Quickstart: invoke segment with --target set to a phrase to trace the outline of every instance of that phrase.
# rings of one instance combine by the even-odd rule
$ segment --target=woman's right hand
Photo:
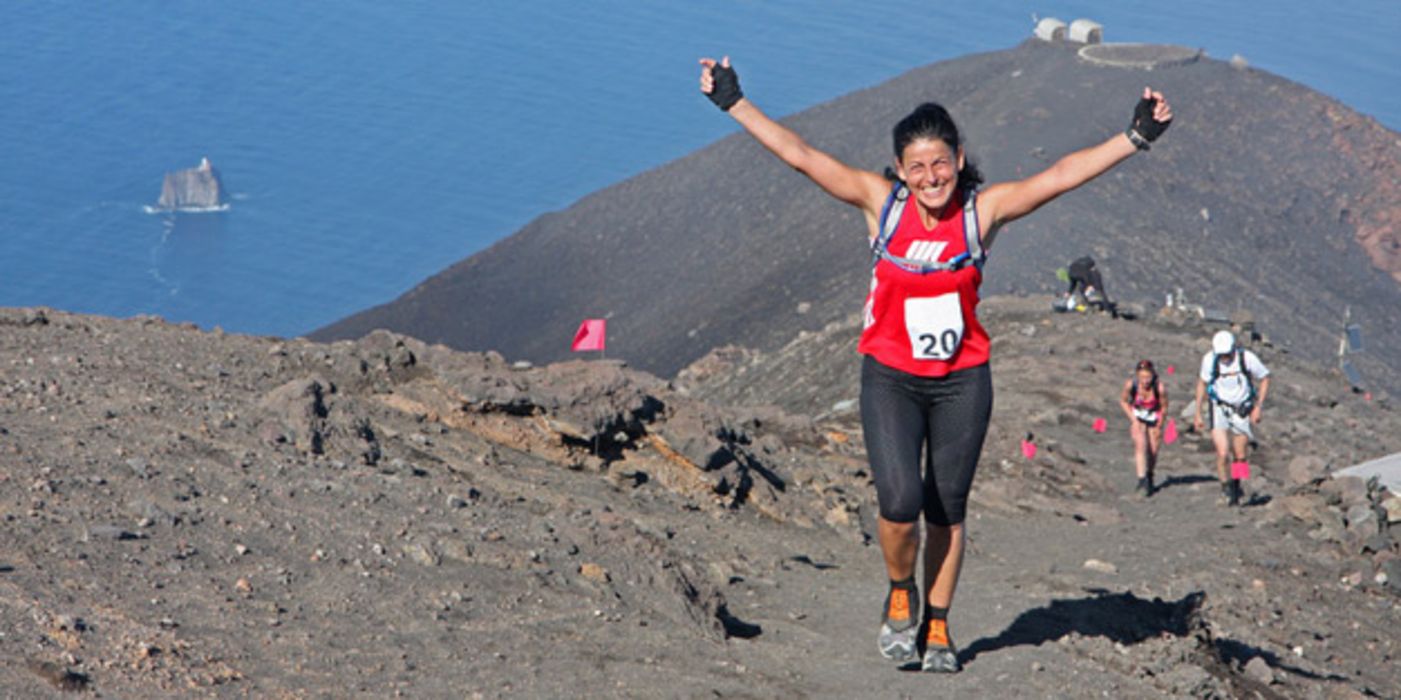
[[[868,235],[874,236],[880,210],[892,187],[880,174],[847,166],[827,153],[809,145],[795,132],[770,118],[744,96],[740,89],[737,76],[727,56],[718,61],[712,58],[700,58],[701,71],[699,81],[701,92],[739,123],[755,140],[789,166],[802,173],[834,198],[862,209],[866,216]]]
[[[710,58],[700,58],[702,69],[700,79],[700,90],[720,109],[727,112],[744,96],[740,89],[736,72],[730,65],[729,57],[725,56],[718,62]]]

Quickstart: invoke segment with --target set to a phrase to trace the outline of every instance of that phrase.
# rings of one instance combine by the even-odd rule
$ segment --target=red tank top
[[[1158,380],[1155,378],[1150,385],[1146,393],[1140,393],[1139,386],[1137,379],[1133,379],[1133,397],[1132,407],[1138,409],[1153,412],[1158,411],[1160,400],[1159,401]]]
[[[939,271],[922,274],[907,271],[883,258],[874,266],[864,313],[864,327],[857,350],[886,366],[920,376],[943,377],[954,371],[978,366],[989,361],[990,339],[975,316],[982,275],[979,266],[969,265],[954,271]],[[904,208],[897,228],[887,246],[891,254],[899,257],[934,262],[948,261],[967,251],[963,225],[963,192],[958,192],[932,230],[926,229],[919,216],[919,205],[912,201]]]

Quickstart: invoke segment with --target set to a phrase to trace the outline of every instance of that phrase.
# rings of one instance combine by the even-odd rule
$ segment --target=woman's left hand
[[[1171,107],[1162,93],[1145,86],[1142,96],[1136,106],[1130,128],[1149,143],[1155,141],[1162,133],[1166,131],[1173,118]]]

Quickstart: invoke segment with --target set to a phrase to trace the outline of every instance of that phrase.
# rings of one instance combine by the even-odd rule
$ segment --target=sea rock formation
[[[197,209],[217,209],[225,204],[222,181],[218,172],[207,158],[202,158],[198,167],[167,173],[164,178],[161,194],[158,203],[158,208],[172,210]]]

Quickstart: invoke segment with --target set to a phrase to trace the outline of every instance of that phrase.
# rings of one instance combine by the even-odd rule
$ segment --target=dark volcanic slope
[[[787,122],[818,146],[853,164],[878,170],[889,160],[889,127],[921,100],[948,104],[965,131],[973,154],[991,181],[1018,177],[1123,128],[1136,92],[1147,82],[1172,97],[1178,121],[1158,148],[1004,231],[989,263],[987,292],[1052,290],[1052,271],[1074,256],[1090,252],[1102,261],[1110,290],[1123,298],[1161,303],[1163,292],[1182,286],[1193,300],[1226,310],[1249,309],[1270,336],[1317,363],[1332,363],[1341,312],[1349,304],[1375,348],[1401,346],[1401,287],[1375,266],[1394,263],[1401,142],[1395,134],[1326,97],[1279,77],[1205,58],[1149,71],[1091,64],[1078,59],[1073,46],[1029,41],[1015,48],[932,65],[796,115]],[[313,333],[315,339],[350,338],[382,327],[464,349],[495,349],[509,356],[541,361],[562,358],[580,318],[610,316],[610,355],[667,375],[716,346],[728,343],[769,350],[855,310],[865,292],[867,261],[860,218],[776,162],[745,136],[737,136],[588,197],[564,212],[543,216],[512,237],[440,273],[394,302],[358,314]],[[1396,389],[1401,359],[1393,353],[1375,380]]]

